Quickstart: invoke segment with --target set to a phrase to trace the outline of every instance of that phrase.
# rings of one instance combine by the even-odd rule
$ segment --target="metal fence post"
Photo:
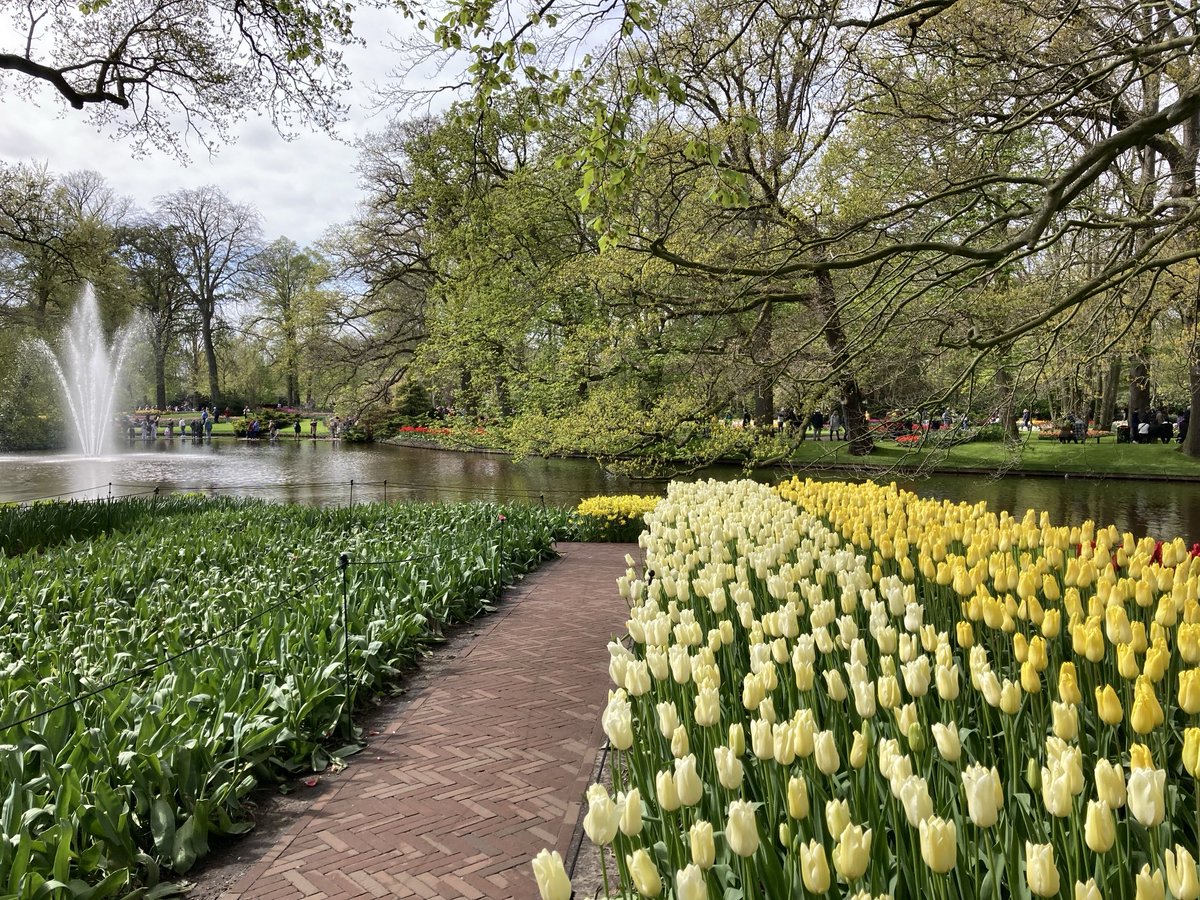
[[[350,560],[348,553],[342,552],[339,556],[339,566],[342,577],[342,619],[344,636],[344,688],[346,700],[346,711],[348,727],[352,729],[351,663],[349,609],[348,594],[348,568]]]

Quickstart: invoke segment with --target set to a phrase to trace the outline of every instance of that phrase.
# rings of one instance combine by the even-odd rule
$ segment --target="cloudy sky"
[[[391,36],[405,31],[405,21],[393,10],[358,9],[355,30],[367,44],[348,48],[345,55],[355,86],[347,99],[352,109],[337,138],[322,134],[303,134],[289,142],[280,137],[267,120],[251,117],[238,126],[236,140],[211,158],[200,148],[192,149],[190,163],[159,153],[135,158],[128,147],[91,127],[83,115],[63,106],[49,88],[29,101],[0,94],[0,160],[10,163],[35,160],[44,161],[54,173],[93,168],[103,173],[114,190],[147,208],[156,196],[178,188],[215,184],[236,201],[255,204],[262,213],[265,238],[287,236],[302,246],[317,240],[329,225],[349,219],[359,196],[353,142],[357,136],[383,128],[387,117],[371,109],[372,85],[385,83],[396,58],[387,47]]]

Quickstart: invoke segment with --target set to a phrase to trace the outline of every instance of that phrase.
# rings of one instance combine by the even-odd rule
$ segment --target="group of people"
[[[748,411],[744,413],[741,419],[741,427],[745,429],[760,427],[780,432],[787,432],[799,431],[799,440],[804,441],[811,427],[814,439],[820,441],[828,428],[828,440],[846,440],[845,418],[839,406],[835,406],[826,418],[825,411],[818,407],[806,416],[799,413],[792,407],[784,407],[766,422],[756,422]],[[725,420],[727,426],[731,426],[734,420],[732,413],[727,413]]]
[[[161,428],[167,440],[174,440],[176,427],[181,438],[190,437],[198,441],[206,438],[210,439],[215,417],[209,417],[207,409],[202,412],[201,418],[189,420],[181,418],[177,422],[169,417],[164,423],[160,414],[147,414],[143,416],[126,416],[124,423],[129,440],[135,440],[140,430],[140,438],[145,441],[156,441],[159,437]]]
[[[1128,427],[1128,441],[1135,443],[1152,443],[1157,440],[1165,444],[1174,439],[1181,444],[1186,439],[1191,411],[1185,408],[1174,415],[1162,408],[1155,410],[1130,410],[1127,417]]]

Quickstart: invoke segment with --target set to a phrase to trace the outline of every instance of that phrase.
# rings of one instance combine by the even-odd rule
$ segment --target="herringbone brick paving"
[[[599,717],[607,698],[607,640],[620,630],[627,611],[614,586],[630,544],[561,544],[562,558],[549,562],[505,594],[497,610],[434,680],[415,690],[328,796],[318,800],[220,900],[352,900],[381,897],[413,897],[425,900],[535,900],[537,892],[528,861],[543,847],[557,848],[565,859],[602,736]]]

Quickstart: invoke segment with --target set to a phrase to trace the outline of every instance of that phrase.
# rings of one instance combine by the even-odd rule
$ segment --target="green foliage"
[[[238,834],[250,827],[241,802],[255,784],[326,766],[354,736],[348,719],[352,700],[381,690],[416,658],[429,634],[490,609],[504,583],[537,564],[565,525],[565,512],[522,506],[374,506],[329,510],[226,500],[115,501],[109,535],[100,535],[102,505],[63,504],[5,513],[5,529],[46,530],[45,540],[11,539],[9,549],[68,541],[33,555],[0,556],[0,723],[34,717],[0,734],[0,793],[7,798],[0,820],[0,896],[31,897],[49,879],[71,884],[73,897],[105,897],[125,885],[152,888],[163,879],[189,870],[214,836]],[[348,570],[349,637],[342,624],[338,551],[356,562]],[[342,665],[348,642],[352,693],[347,698]]]

